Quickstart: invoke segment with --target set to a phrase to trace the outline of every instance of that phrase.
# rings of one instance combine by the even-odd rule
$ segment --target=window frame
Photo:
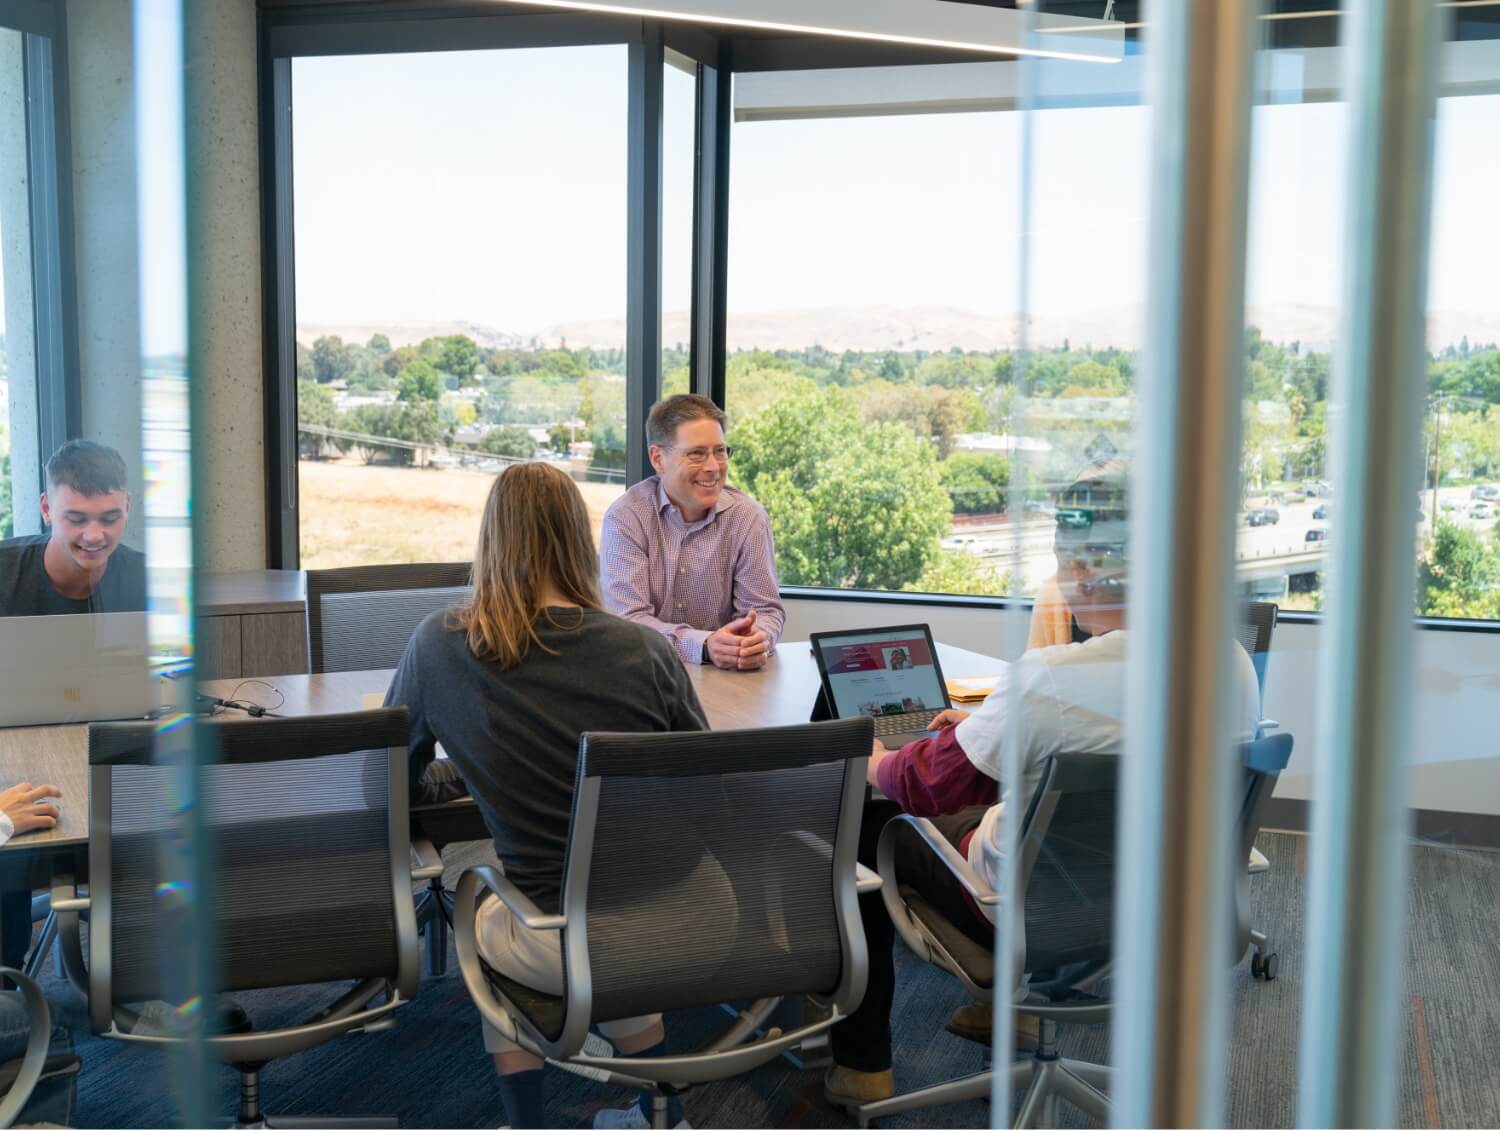
[[[12,500],[43,491],[45,458],[65,442],[82,434],[82,415],[78,355],[76,273],[74,253],[71,142],[65,8],[52,0],[0,0],[0,27],[21,33],[25,93],[27,200],[30,248],[29,264],[32,293],[31,326],[34,337],[36,414],[34,466],[24,467],[20,479],[13,450],[11,469]]]
[[[298,569],[298,527],[293,216],[291,59],[306,56],[476,50],[611,43],[628,46],[628,131],[626,484],[632,485],[652,473],[643,443],[646,414],[661,390],[662,68],[667,47],[696,62],[690,330],[690,388],[722,407],[726,404],[726,345],[730,155],[733,123],[732,84],[735,73],[972,61],[972,56],[932,48],[848,41],[814,36],[757,36],[737,29],[594,13],[419,8],[404,0],[348,7],[277,0],[259,8],[265,423],[268,567]],[[785,587],[782,595],[796,599],[987,608],[1031,607],[1032,598]],[[1413,617],[1420,629],[1500,634],[1500,621]],[[1325,46],[1336,39],[1336,20],[1300,30],[1300,46]],[[1320,612],[1285,611],[1286,622],[1316,624],[1324,618]],[[44,0],[0,0],[0,14],[10,5],[41,10]],[[1454,39],[1482,37],[1471,27],[1455,31]],[[1285,28],[1273,27],[1280,47]]]
[[[627,126],[626,481],[629,486],[651,473],[644,442],[644,420],[661,387],[662,70],[666,45],[697,60],[709,50],[702,36],[666,32],[659,21],[581,13],[437,12],[388,7],[355,11],[285,8],[259,8],[261,142],[264,411],[266,467],[267,565],[274,570],[299,568],[299,525],[296,421],[294,187],[292,172],[292,59],[312,56],[482,50],[610,44],[627,46]]]

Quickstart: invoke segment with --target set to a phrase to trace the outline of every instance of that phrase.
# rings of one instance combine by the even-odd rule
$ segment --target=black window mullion
[[[691,386],[694,392],[712,399],[723,408],[725,401],[725,314],[727,302],[728,185],[732,75],[722,58],[719,66],[699,65],[696,102],[693,219]]]
[[[63,442],[82,433],[76,335],[76,294],[72,256],[71,201],[71,167],[68,157],[66,62],[62,39],[27,33],[23,40],[23,79],[27,98],[26,133],[37,392],[37,423],[39,464]]]
[[[647,21],[638,40],[631,40],[628,50],[627,301],[626,353],[627,365],[626,460],[628,481],[634,483],[652,474],[644,434],[645,418],[661,391],[662,218],[664,45],[660,23]]]
[[[272,57],[263,50],[261,78],[262,178],[262,230],[264,414],[266,471],[267,556],[270,568],[294,569],[299,566],[295,293],[292,152],[292,59]]]

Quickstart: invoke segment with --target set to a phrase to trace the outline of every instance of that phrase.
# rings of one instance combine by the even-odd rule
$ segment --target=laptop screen
[[[919,627],[844,634],[820,634],[813,639],[833,702],[834,712],[838,718],[851,718],[863,714],[878,716],[944,709],[947,703],[940,672],[933,655],[929,635]]]

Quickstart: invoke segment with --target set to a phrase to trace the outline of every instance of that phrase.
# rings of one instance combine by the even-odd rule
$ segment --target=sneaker
[[[861,1072],[834,1064],[826,1073],[824,1081],[824,1094],[827,1101],[833,1106],[849,1110],[864,1104],[892,1097],[895,1093],[893,1073],[890,1069],[877,1072]]]
[[[637,1104],[625,1108],[604,1108],[597,1112],[592,1125],[598,1130],[650,1130],[650,1121]],[[684,1117],[672,1130],[692,1130],[689,1122]]]
[[[946,1030],[964,1039],[987,1046],[991,1045],[993,1037],[993,1012],[988,1004],[970,1003],[956,1009],[945,1026]],[[1039,1021],[1033,1016],[1022,1015],[1015,1018],[1015,1053],[1018,1058],[1033,1055],[1038,1047]]]

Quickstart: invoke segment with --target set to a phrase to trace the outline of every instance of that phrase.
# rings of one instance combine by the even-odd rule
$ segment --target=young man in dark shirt
[[[40,498],[41,516],[50,529],[46,534],[23,536],[0,542],[0,617],[142,611],[146,609],[145,555],[119,543],[129,518],[131,501],[125,464],[116,450],[87,440],[71,440],[61,446],[46,463],[47,490]]]

